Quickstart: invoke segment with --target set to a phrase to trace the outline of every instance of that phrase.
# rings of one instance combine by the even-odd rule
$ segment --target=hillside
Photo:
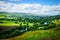
[[[0,39],[3,40],[45,40],[43,39],[49,40],[53,40],[51,39],[57,40],[58,39],[59,40],[60,30],[60,15],[48,16],[43,16],[31,15],[30,13],[30,15],[26,13],[26,15],[23,13],[8,13],[2,12],[0,15],[0,37],[1,35]],[[28,16],[27,17],[27,15],[28,15]],[[10,28],[10,29],[9,30],[9,28]],[[4,30],[5,29],[7,30]],[[3,32],[2,33],[2,31],[3,31]]]
[[[54,30],[52,29],[46,30],[41,30],[31,31],[27,32],[22,35],[11,38],[5,39],[2,40],[60,40],[60,31],[54,31],[55,30],[58,29],[58,26],[57,28],[54,28]],[[60,26],[59,28],[60,29]]]

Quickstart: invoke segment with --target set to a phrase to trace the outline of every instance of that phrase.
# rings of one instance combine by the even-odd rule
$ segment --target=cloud
[[[56,15],[60,13],[60,3],[59,5],[55,5],[49,6],[38,4],[19,4],[7,3],[3,2],[5,1],[0,1],[0,13],[1,11],[10,12],[16,12],[25,13],[29,13],[42,15]]]

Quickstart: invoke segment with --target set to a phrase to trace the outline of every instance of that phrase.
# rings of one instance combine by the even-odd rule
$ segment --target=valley
[[[60,35],[60,15],[48,16],[40,16],[31,14],[23,13],[14,13],[16,14],[12,13],[4,12],[0,12],[0,39],[3,40],[44,40],[44,38],[49,39],[47,40],[52,40],[54,37],[54,36],[58,36],[57,35]],[[59,39],[59,36],[58,37],[58,39],[57,37],[54,39],[58,40],[56,39],[60,40]],[[51,38],[52,36],[52,39]]]

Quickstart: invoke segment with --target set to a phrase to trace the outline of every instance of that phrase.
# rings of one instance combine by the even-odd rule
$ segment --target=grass
[[[38,40],[42,38],[53,36],[60,34],[60,32],[58,31],[46,30],[37,30],[35,31],[28,31],[22,35],[18,36],[17,36],[13,38],[5,39],[8,40]]]
[[[60,33],[60,31],[55,29],[60,29],[60,26],[56,26],[58,27],[46,30],[38,30],[32,31],[28,31],[21,35],[17,36],[13,37],[15,38],[3,39],[6,40],[48,40],[52,39],[55,40],[53,39],[58,40],[60,39],[59,37]]]
[[[9,26],[10,27],[19,26],[19,24],[15,24],[9,23],[11,24],[0,24],[0,26]]]
[[[57,25],[55,26],[60,25],[60,18],[58,21],[57,19],[55,20],[51,21]]]
[[[13,21],[7,21],[3,20],[5,21],[0,21],[0,22],[4,22],[2,23],[0,23],[0,26],[19,26],[19,24],[17,24]]]
[[[28,31],[21,35],[17,36],[15,36],[14,38],[4,39],[1,40],[40,40],[41,38],[45,40],[47,40],[43,38],[47,38],[50,37],[48,38],[52,37],[52,38],[59,34],[60,34],[60,31],[56,31],[56,29],[60,28],[60,26],[56,26],[58,27],[46,30],[38,30],[32,31]],[[19,26],[19,24],[14,24],[16,23],[12,21],[8,21],[8,23],[6,23],[0,24],[0,26]],[[53,21],[53,23],[58,24],[56,25],[60,24],[60,19],[59,21],[55,20],[57,21]],[[31,28],[33,25],[33,23],[28,23],[28,24]],[[23,23],[23,22],[19,22],[22,23],[22,27],[24,25],[28,25]],[[58,38],[60,37],[56,38],[56,40],[59,40],[60,38]],[[6,22],[5,20],[4,22]],[[37,24],[39,24],[38,22]]]
[[[28,23],[29,27],[33,27],[33,23]]]

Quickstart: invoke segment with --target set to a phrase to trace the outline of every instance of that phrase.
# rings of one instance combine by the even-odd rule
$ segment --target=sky
[[[0,12],[4,11],[5,12],[14,12],[25,13],[29,13],[42,15],[58,15],[56,14],[60,15],[60,0],[0,0]]]

